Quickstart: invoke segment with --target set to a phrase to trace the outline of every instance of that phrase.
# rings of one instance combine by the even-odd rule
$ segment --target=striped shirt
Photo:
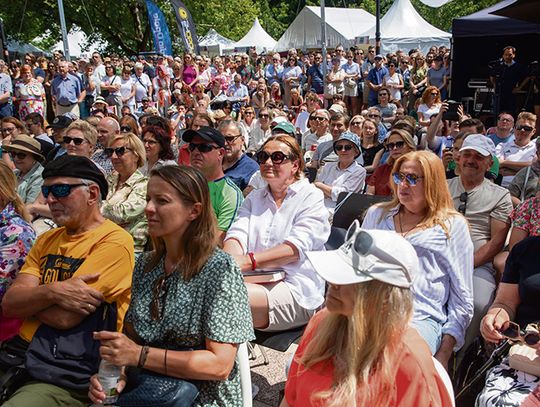
[[[442,334],[448,334],[456,339],[456,351],[463,345],[465,333],[473,314],[473,245],[466,220],[461,216],[455,216],[446,221],[451,236],[449,240],[442,227],[438,225],[431,228],[411,233],[405,237],[414,247],[419,258],[421,275],[416,276],[413,285],[413,291],[415,296],[414,313],[413,319],[419,321],[429,318],[436,320],[442,325]],[[362,227],[368,229],[395,230],[393,217],[399,212],[400,204],[383,215],[381,207],[371,207],[366,214]]]

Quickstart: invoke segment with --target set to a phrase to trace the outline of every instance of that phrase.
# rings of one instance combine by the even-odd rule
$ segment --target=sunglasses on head
[[[349,144],[339,144],[335,146],[334,149],[336,152],[341,151],[349,151],[353,149],[353,146]]]
[[[114,153],[115,153],[117,157],[122,157],[126,152],[132,150],[128,147],[122,146],[123,147],[113,148],[106,148],[104,149],[104,153],[107,158],[111,158],[113,154]]]
[[[12,158],[16,158],[20,160],[21,160],[25,159],[28,155],[27,153],[14,151],[9,153]]]
[[[219,149],[220,147],[214,145],[209,143],[189,143],[188,148],[192,153],[196,148],[199,152],[203,153],[207,153],[215,149]]]
[[[520,125],[522,126],[518,126],[517,125],[516,130],[529,132],[533,130],[533,127],[524,125]]]
[[[74,145],[78,146],[80,145],[85,141],[84,138],[73,138],[68,136],[64,136],[63,139],[62,138],[64,144],[68,145],[73,142]]]
[[[398,185],[402,184],[406,181],[410,186],[414,186],[417,184],[418,180],[425,178],[424,177],[416,175],[417,174],[406,174],[398,172],[396,172],[392,174],[392,178],[395,184]]]
[[[466,214],[466,211],[468,199],[468,192],[464,191],[466,192],[461,193],[459,199],[461,203],[459,207],[458,208],[458,212],[459,212],[464,215]]]
[[[41,185],[41,191],[45,199],[47,199],[51,193],[56,198],[63,198],[69,196],[73,189],[87,184],[80,183],[78,184],[65,184]]]
[[[397,141],[399,142],[391,143],[387,143],[386,146],[389,152],[390,151],[395,149],[395,148],[399,149],[403,147],[405,144],[405,142],[403,141]]]
[[[283,163],[284,160],[290,158],[290,156],[280,151],[276,151],[271,153],[269,153],[263,150],[260,150],[256,155],[257,163],[262,164],[266,163],[269,158],[270,158],[273,164],[279,164]]]

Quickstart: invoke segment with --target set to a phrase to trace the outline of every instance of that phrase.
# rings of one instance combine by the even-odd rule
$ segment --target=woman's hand
[[[97,373],[91,377],[90,381],[90,385],[88,393],[88,396],[94,404],[103,404],[106,397],[100,382]],[[121,375],[120,379],[116,388],[119,394],[122,392],[126,385],[127,380],[125,375]]]
[[[499,311],[495,313],[493,312],[488,312],[484,317],[481,322],[480,328],[480,332],[483,338],[487,341],[493,343],[497,343],[504,338],[499,331],[504,323],[510,320],[510,319],[507,313],[504,309],[499,309]]]
[[[119,332],[101,331],[93,334],[94,339],[101,341],[100,352],[100,356],[107,361],[112,363],[117,366],[137,366],[142,347],[134,342],[125,335]]]

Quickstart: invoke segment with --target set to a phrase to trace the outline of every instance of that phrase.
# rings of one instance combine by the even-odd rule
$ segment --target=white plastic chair
[[[432,357],[434,365],[446,388],[452,402],[452,405],[455,407],[455,399],[453,387],[452,383],[447,371],[439,361],[433,357]]]
[[[249,360],[247,345],[247,343],[243,343],[239,345],[237,353],[237,360],[239,369],[241,384],[243,403],[243,407],[252,407],[252,393],[251,376]]]

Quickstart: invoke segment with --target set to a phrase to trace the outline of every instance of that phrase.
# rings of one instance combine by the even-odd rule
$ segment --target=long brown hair
[[[210,196],[207,180],[201,172],[193,167],[181,166],[163,166],[151,171],[150,178],[159,177],[175,189],[184,205],[191,206],[197,203],[201,203],[201,211],[198,217],[191,222],[184,233],[181,244],[181,252],[183,257],[181,263],[184,280],[188,281],[200,271],[217,246],[218,237],[217,228],[217,221],[211,205]],[[162,238],[151,237],[155,249],[146,267],[146,271],[152,270],[166,254],[165,244]]]
[[[22,218],[28,222],[32,219],[23,202],[19,195],[17,193],[17,180],[15,175],[9,166],[4,161],[0,161],[0,199],[1,211],[7,204],[12,203],[15,210]]]

